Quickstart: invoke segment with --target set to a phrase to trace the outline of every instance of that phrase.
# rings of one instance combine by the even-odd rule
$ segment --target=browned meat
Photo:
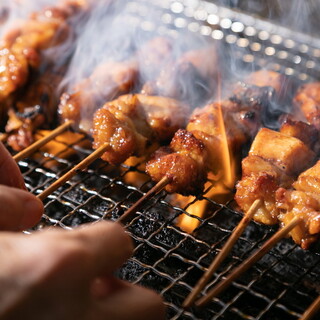
[[[186,52],[182,56],[177,59],[171,58],[164,62],[162,66],[159,66],[160,73],[155,80],[148,81],[144,86],[141,93],[152,95],[158,95],[170,97],[186,102],[192,106],[198,105],[198,104],[214,94],[218,75],[218,67],[217,69],[218,58],[215,46],[208,46],[203,48]]]
[[[263,128],[259,132],[253,142],[248,156],[242,162],[242,178],[238,183],[236,187],[237,189],[235,199],[242,210],[246,212],[257,198],[262,200],[262,205],[257,211],[253,218],[257,221],[266,224],[274,224],[278,222],[279,216],[279,211],[275,199],[275,191],[280,187],[288,188],[300,172],[311,166],[315,160],[315,153],[310,149],[300,140],[294,137],[286,135],[281,132],[277,132],[269,129]],[[297,122],[297,129],[292,129],[284,128],[283,131],[290,132],[298,132],[303,125]],[[291,126],[294,126],[294,122],[291,122]]]
[[[276,205],[280,212],[279,217],[280,222],[284,225],[288,224],[293,218],[297,216],[302,218],[302,222],[291,231],[290,235],[297,244],[301,245],[302,248],[306,249],[315,241],[319,238],[320,230],[320,178],[319,180],[320,172],[320,160],[315,165],[301,174],[293,185],[295,190],[288,190],[281,188],[276,192]]]
[[[18,94],[14,104],[15,108],[11,108],[8,112],[9,117],[5,129],[9,136],[7,142],[16,151],[22,150],[34,142],[33,132],[40,127],[49,129],[56,119],[56,108],[58,101],[58,93],[56,89],[62,80],[61,75],[48,72],[41,74],[33,75],[31,80],[22,92]]]
[[[154,158],[147,163],[146,170],[154,181],[159,181],[164,176],[168,176],[167,172],[170,171],[170,175],[173,180],[165,189],[169,192],[177,192],[185,195],[198,193],[202,191],[204,183],[203,176],[205,172],[211,171],[216,174],[223,169],[223,161],[222,150],[224,146],[224,135],[225,135],[230,154],[235,157],[242,146],[249,141],[260,125],[260,114],[261,110],[266,103],[264,95],[265,91],[263,88],[256,88],[254,92],[251,88],[247,88],[242,94],[225,101],[210,104],[201,109],[196,109],[193,113],[187,126],[190,135],[184,134],[184,139],[178,139],[175,135],[174,148],[171,144],[169,149],[161,150],[155,154]],[[199,153],[200,159],[195,162],[201,167],[195,167],[192,147],[189,146],[195,146],[195,138],[199,145],[204,145],[206,152]],[[199,176],[198,180],[186,177],[182,178],[180,173],[189,171],[188,176],[193,172],[202,172]],[[248,91],[258,93],[260,93],[260,98],[255,99],[251,96],[250,104],[247,95]],[[191,157],[192,160],[181,159],[181,149],[185,153],[183,157]],[[187,186],[181,181],[186,181],[186,179],[190,179],[191,186]],[[183,169],[179,170],[180,161],[183,162]],[[186,168],[187,164],[191,166],[188,171]],[[223,125],[227,132],[223,133]],[[169,170],[170,164],[174,170]],[[173,160],[178,162],[173,165]],[[180,142],[181,146],[177,147]]]
[[[170,144],[170,147],[163,147],[156,151],[147,165],[146,171],[155,181],[159,181],[166,176],[173,181],[166,186],[167,192],[178,192],[184,195],[195,194],[200,193],[203,189],[207,174],[205,159],[207,158],[204,144],[200,140],[195,138],[190,132],[180,129],[176,133]]]
[[[319,131],[313,126],[301,121],[295,121],[291,119],[289,118],[291,117],[286,117],[283,122],[280,129],[280,132],[286,135],[294,137],[299,139],[300,140],[307,146],[317,154],[319,153]]]
[[[0,46],[0,62],[1,66],[0,73],[0,102],[4,102],[11,94],[26,83],[29,75],[29,67],[39,68],[41,51],[57,45],[65,40],[70,35],[70,27],[67,20],[69,16],[78,10],[77,3],[70,2],[63,6],[59,6],[45,9],[41,12],[35,13],[26,21],[20,25],[13,31],[7,34],[2,40]]]
[[[301,110],[308,122],[316,126],[317,129],[320,129],[320,82],[315,82],[313,83],[308,83],[301,86],[298,90],[293,100],[294,103],[298,110]]]
[[[64,93],[61,97],[60,104],[58,110],[59,114],[63,121],[72,120],[83,130],[89,132],[91,127],[93,113],[106,102],[111,100],[122,94],[127,93],[131,90],[138,75],[138,67],[136,61],[126,61],[124,62],[107,62],[100,65],[95,69],[89,78],[85,79],[75,86],[73,93]]]
[[[177,129],[184,126],[188,112],[188,108],[184,105],[172,99],[163,97],[138,95],[126,95],[106,104],[95,113],[93,124],[93,134],[94,142],[93,147],[97,148],[102,145],[108,143],[111,147],[101,158],[113,164],[119,164],[132,155],[138,156],[145,155],[147,145],[154,140],[158,141],[169,140]]]
[[[277,99],[279,102],[283,102],[283,101],[288,99],[288,97],[291,97],[292,85],[290,79],[284,75],[280,73],[273,71],[263,69],[252,73],[244,80],[245,83],[261,87],[271,87],[275,90]]]

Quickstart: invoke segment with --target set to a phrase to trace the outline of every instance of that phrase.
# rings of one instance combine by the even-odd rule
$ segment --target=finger
[[[26,189],[21,173],[18,166],[2,143],[0,141],[0,184],[1,184],[22,189]]]
[[[131,256],[133,249],[132,243],[130,238],[125,232],[121,225],[117,223],[103,221],[93,225],[78,228],[68,232],[56,231],[51,233],[53,237],[59,239],[60,243],[63,243],[63,249],[70,257],[71,253],[75,260],[77,259],[81,261],[81,264],[87,268],[86,273],[90,273],[92,278],[102,275],[111,274],[118,268]],[[59,232],[59,237],[55,234]]]
[[[147,320],[151,319],[156,320],[165,319],[165,307],[161,297],[154,292],[136,285],[130,284],[114,278],[112,285],[112,290],[109,290],[110,293],[103,298],[93,300],[91,310],[88,319],[107,319],[128,320],[126,319],[135,320]]]
[[[0,230],[15,231],[19,231],[24,230],[30,228],[36,224],[41,218],[43,211],[43,206],[42,202],[29,192],[15,188],[0,185]]]

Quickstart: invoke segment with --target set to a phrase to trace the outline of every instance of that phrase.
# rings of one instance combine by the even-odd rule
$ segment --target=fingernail
[[[24,205],[24,213],[20,222],[20,228],[21,230],[33,227],[41,218],[44,209],[42,201],[35,197],[30,194]]]

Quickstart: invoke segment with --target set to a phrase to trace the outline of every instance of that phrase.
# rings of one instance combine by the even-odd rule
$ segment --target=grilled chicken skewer
[[[120,164],[131,156],[138,156],[145,155],[148,145],[156,141],[161,143],[169,140],[179,128],[184,127],[189,113],[187,106],[173,99],[156,96],[147,96],[139,94],[131,95],[122,96],[115,100],[107,103],[95,113],[93,121],[93,135],[94,141],[92,146],[96,149],[106,143],[110,146],[109,150],[102,156],[102,159],[112,164]]]
[[[249,141],[255,134],[261,125],[261,111],[272,97],[272,91],[268,88],[251,87],[244,87],[229,99],[219,102],[210,104],[201,109],[195,109],[185,130],[179,130],[175,135],[169,147],[163,147],[156,151],[152,158],[146,165],[146,171],[155,182],[159,181],[165,176],[172,180],[166,187],[167,192],[176,192],[185,195],[194,195],[202,192],[207,176],[208,170],[216,173],[220,171],[223,167],[221,152],[223,145],[223,138],[220,123],[221,113],[226,131],[226,136],[229,150],[235,156],[243,145]]]
[[[273,248],[275,244],[285,236],[290,235],[296,243],[301,245],[305,249],[320,236],[320,182],[319,178],[320,170],[320,160],[314,166],[299,175],[298,179],[293,184],[294,190],[280,188],[275,192],[274,197],[275,206],[278,208],[279,212],[278,218],[283,227],[275,234],[259,249],[234,270],[227,277],[208,292],[207,295],[199,299],[196,303],[197,306],[203,306],[209,302],[214,297],[218,295],[223,291],[236,279],[256,262],[264,256],[269,250]],[[260,200],[260,206],[265,199],[260,198],[253,203]],[[317,308],[320,303],[316,302],[314,308]]]
[[[86,4],[75,1],[66,1],[57,5],[32,14],[29,19],[21,23],[2,38],[0,45],[0,101],[1,125],[6,125],[8,109],[12,106],[16,106],[10,110],[10,122],[6,128],[7,133],[20,132],[8,142],[14,149],[19,150],[32,142],[32,129],[52,119],[52,105],[56,105],[54,98],[61,74],[53,70],[54,60],[58,59],[55,55],[54,50],[49,54],[47,49],[52,49],[72,42],[73,34],[73,25],[75,17],[81,14],[87,8]],[[67,60],[68,56],[59,56],[60,61]],[[25,86],[34,81],[29,88]],[[40,106],[44,108],[39,113]],[[22,136],[18,137],[21,132]]]
[[[302,122],[296,122],[288,120],[278,132],[264,128],[260,130],[252,144],[249,154],[242,162],[242,179],[238,182],[235,200],[243,211],[246,212],[255,200],[259,199],[263,202],[254,215],[253,219],[258,222],[270,225],[283,222],[279,206],[275,197],[280,197],[280,193],[279,188],[291,188],[299,173],[312,166],[315,161],[316,154],[312,149],[317,149],[318,131],[312,126]],[[298,238],[294,236],[294,241],[300,244],[303,248],[307,248],[309,236],[306,234]]]
[[[304,84],[299,88],[295,96],[293,101],[296,107],[298,112],[302,112],[305,117],[309,123],[315,125],[316,129],[320,129],[320,106],[319,108],[320,100],[320,82],[310,83]]]

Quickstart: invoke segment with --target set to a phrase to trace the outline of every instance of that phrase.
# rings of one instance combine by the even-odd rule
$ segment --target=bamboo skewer
[[[73,120],[69,120],[61,125],[44,137],[30,145],[30,146],[13,156],[14,160],[17,162],[27,157],[39,149],[44,145],[59,135],[70,127],[74,122]]]
[[[206,296],[204,296],[195,302],[196,306],[202,307],[203,306],[212,300],[212,298],[218,295],[223,291],[235,280],[243,273],[248,270],[251,266],[264,256],[267,252],[271,250],[275,245],[278,242],[284,237],[296,226],[303,220],[299,217],[296,217],[291,220],[291,222],[277,232],[259,249],[254,253],[240,265],[230,274],[222,281],[216,285],[213,289],[210,290]]]
[[[41,193],[37,196],[40,200],[44,200],[45,198],[56,190],[75,175],[76,175],[78,171],[82,170],[91,164],[93,161],[102,156],[103,153],[106,152],[109,147],[110,147],[109,144],[104,144],[97,149],[91,154],[70,170],[57,180]]]
[[[235,243],[239,238],[251,220],[253,216],[257,210],[261,205],[262,201],[260,199],[256,199],[252,204],[250,208],[244,216],[238,225],[234,230],[228,240],[223,247],[219,253],[215,258],[205,273],[200,279],[194,288],[190,293],[182,305],[184,309],[190,307],[206,284],[209,281],[213,274],[224,260],[232,249]]]
[[[118,222],[122,223],[126,221],[140,208],[143,203],[151,198],[156,194],[162,190],[167,184],[171,182],[171,179],[165,176],[152,188],[141,198],[120,217],[117,221]]]
[[[320,309],[320,295],[309,307],[304,313],[300,319],[301,320],[309,320],[313,318]]]

